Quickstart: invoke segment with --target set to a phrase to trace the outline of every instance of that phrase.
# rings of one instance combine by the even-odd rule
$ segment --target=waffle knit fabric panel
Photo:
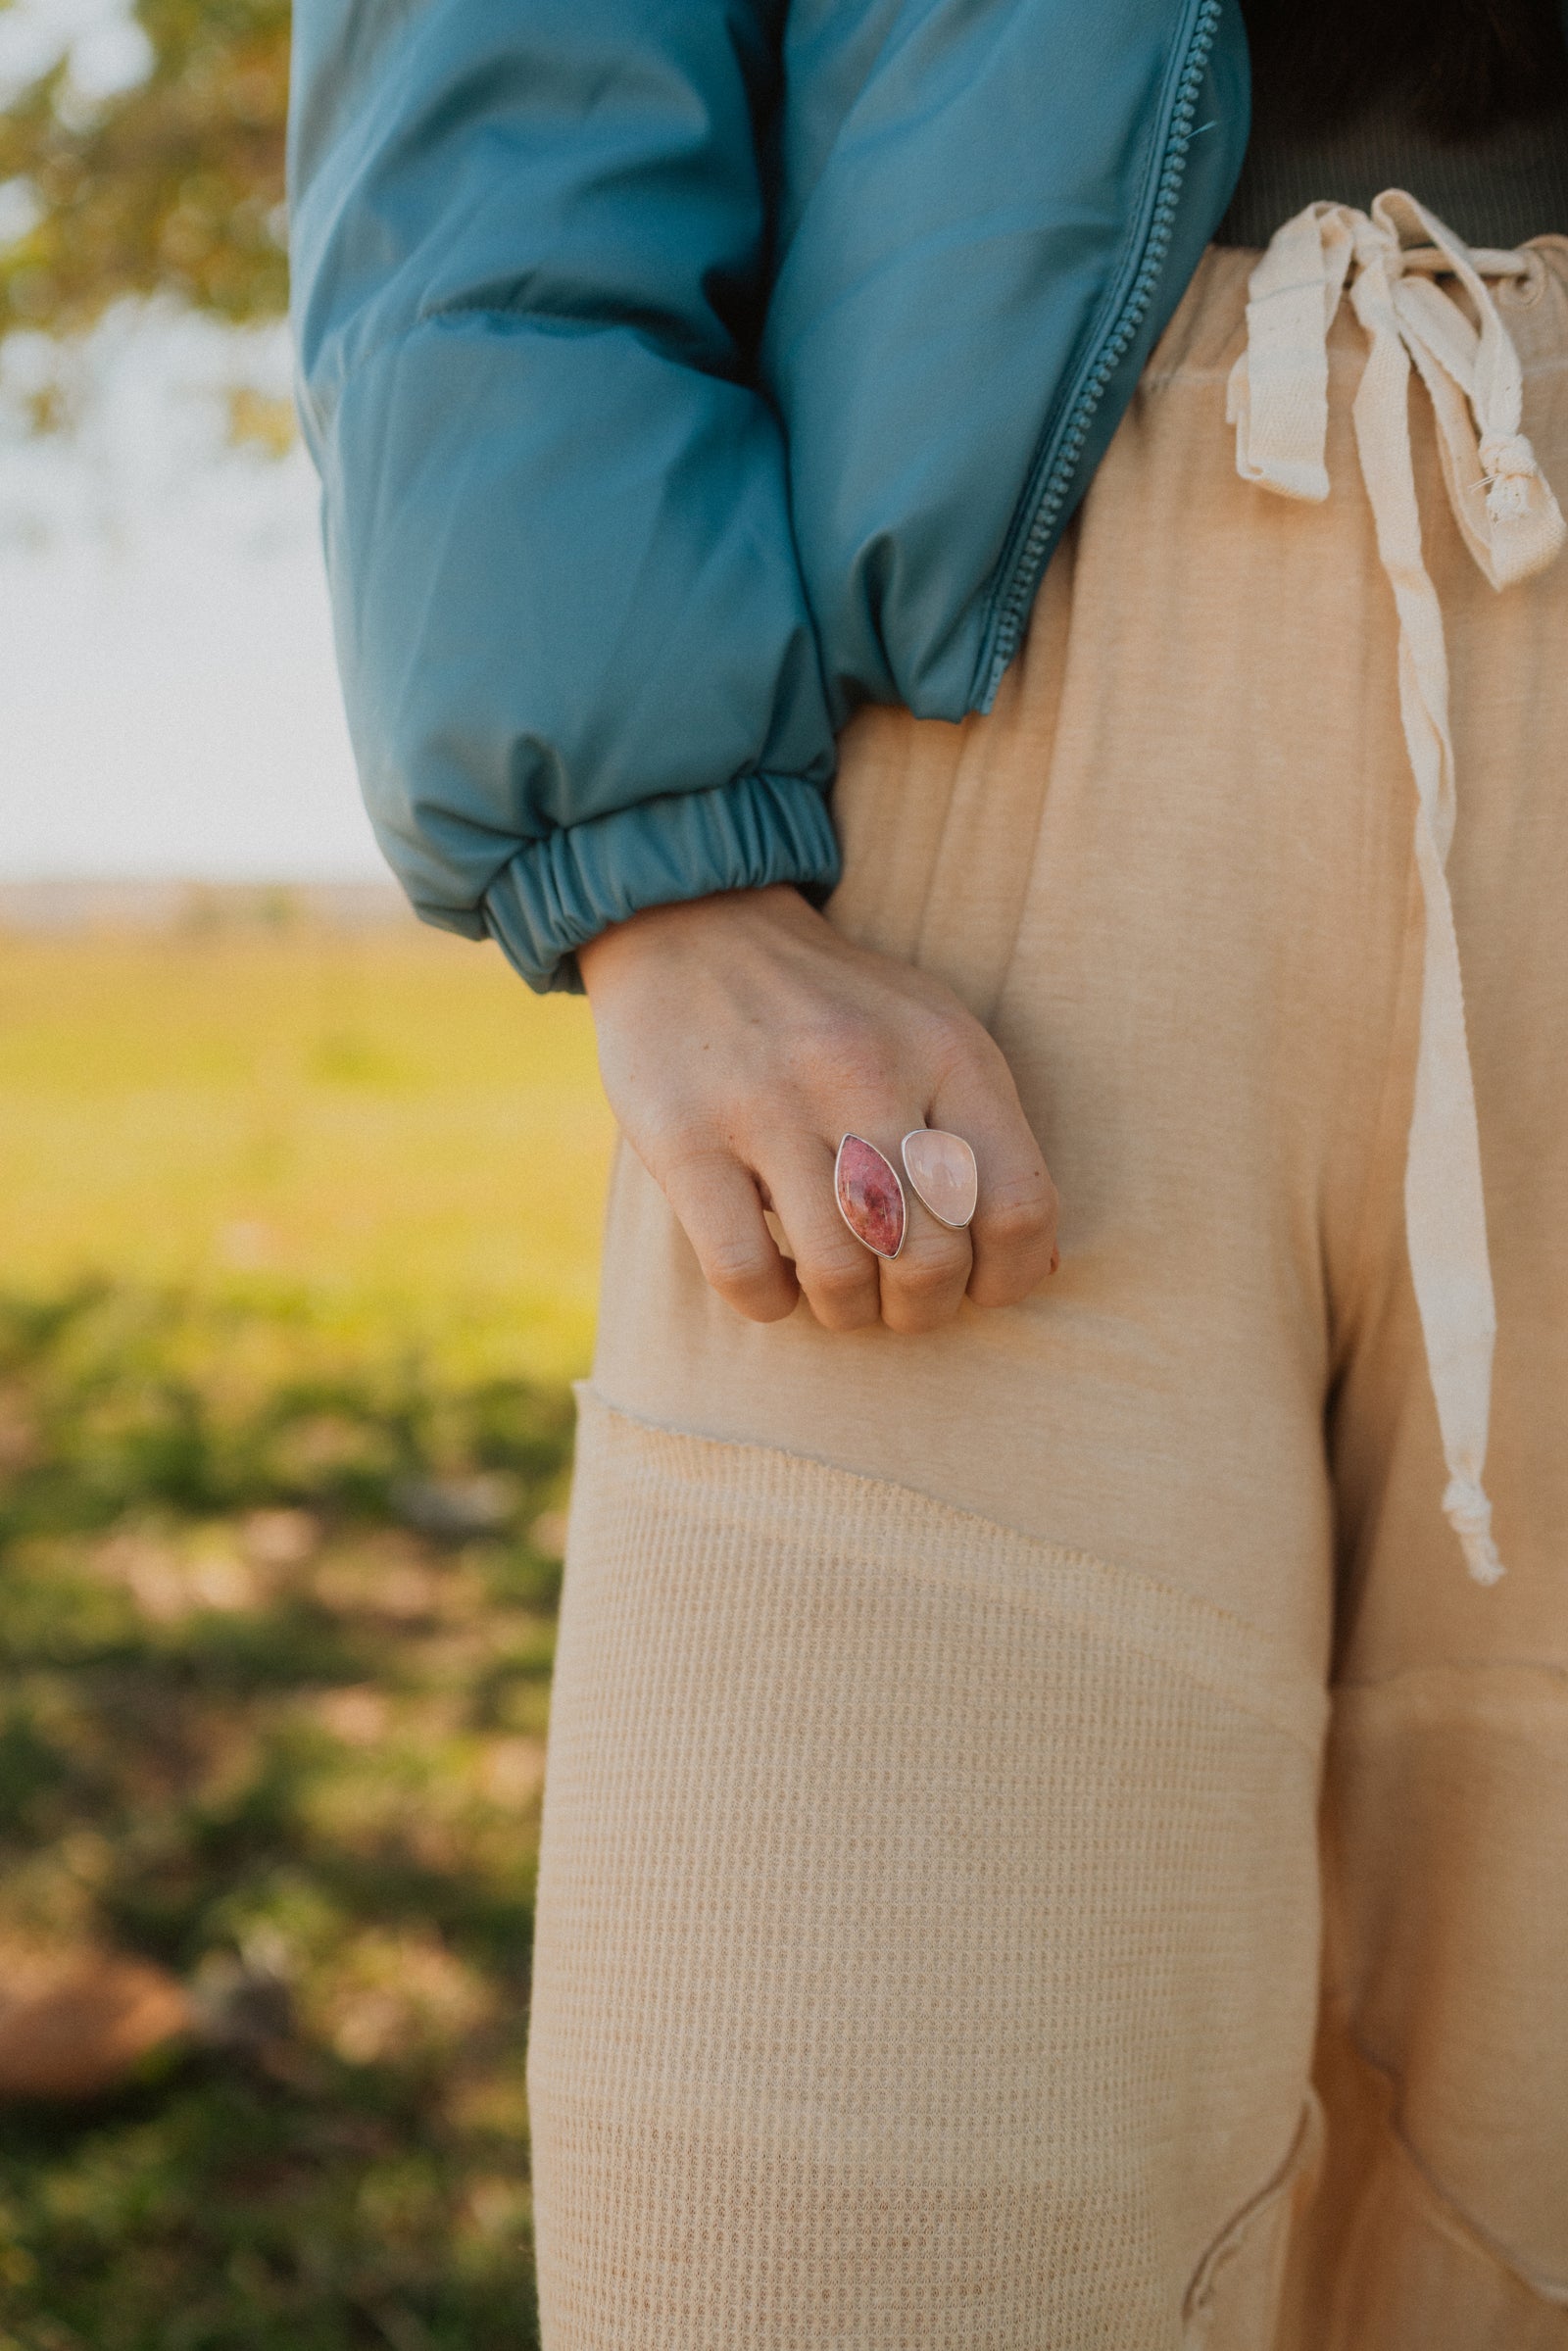
[[[829,911],[851,935],[945,975],[1002,1042],[1064,1199],[1063,1271],[1024,1305],[919,1338],[744,1323],[712,1297],[657,1188],[624,1152],[612,1190],[599,1357],[584,1408],[547,1779],[531,2073],[544,2351],[1568,2351],[1568,562],[1499,595],[1483,580],[1449,515],[1423,393],[1410,404],[1425,553],[1446,624],[1460,812],[1448,868],[1464,973],[1499,1327],[1489,1471],[1506,1578],[1472,1584],[1441,1513],[1442,1452],[1405,1251],[1403,1190],[1423,943],[1392,612],[1348,413],[1366,344],[1348,311],[1331,333],[1328,501],[1291,505],[1239,478],[1224,411],[1252,255],[1212,250],[1168,330],[1041,594],[1029,641],[991,715],[953,726],[868,710],[847,731],[836,807],[846,876]],[[1568,241],[1547,237],[1496,299],[1525,364],[1524,430],[1568,494]]]

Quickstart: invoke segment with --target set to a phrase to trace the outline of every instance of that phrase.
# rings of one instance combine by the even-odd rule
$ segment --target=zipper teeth
[[[1013,655],[1042,552],[1070,486],[1094,417],[1109,382],[1141,327],[1168,255],[1201,80],[1222,14],[1223,0],[1200,0],[1186,62],[1178,86],[1143,259],[1118,320],[1083,389],[1062,437],[999,614],[986,693],[989,701]]]

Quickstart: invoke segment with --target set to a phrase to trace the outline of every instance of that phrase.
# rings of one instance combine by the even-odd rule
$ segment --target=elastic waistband
[[[1409,422],[1412,388],[1428,396],[1452,518],[1483,576],[1499,591],[1528,580],[1560,557],[1568,529],[1523,426],[1523,363],[1502,304],[1509,287],[1520,289],[1519,318],[1531,318],[1561,281],[1539,251],[1471,250],[1406,191],[1386,190],[1367,213],[1314,203],[1283,225],[1250,273],[1245,347],[1234,363],[1226,398],[1241,478],[1288,499],[1319,503],[1331,496],[1328,445],[1331,337],[1348,323],[1364,353],[1352,410],[1357,458],[1396,618],[1398,697],[1415,795],[1415,852],[1425,912],[1420,1024],[1405,1183],[1408,1256],[1448,1478],[1442,1504],[1476,1580],[1489,1584],[1502,1573],[1484,1480],[1495,1326],[1475,1092],[1468,1052],[1459,951],[1446,868],[1460,807],[1449,709],[1449,677],[1442,608],[1426,563]]]
[[[1147,364],[1142,382],[1148,390],[1178,379],[1225,380],[1246,343],[1249,288],[1263,249],[1215,245],[1208,246],[1174,315]],[[1531,265],[1525,276],[1497,285],[1494,296],[1527,377],[1534,371],[1568,366],[1568,234],[1553,233],[1535,238],[1520,249]],[[1360,372],[1366,346],[1348,310],[1337,316],[1327,333],[1331,367]]]

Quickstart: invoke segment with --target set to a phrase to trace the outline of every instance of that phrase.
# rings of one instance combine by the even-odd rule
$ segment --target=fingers
[[[966,1016],[946,1024],[922,1023],[921,1050],[905,1049],[902,1070],[818,1070],[818,1101],[774,1094],[763,1117],[742,1098],[731,1100],[731,1116],[669,1136],[647,1157],[695,1249],[705,1279],[738,1313],[761,1323],[786,1317],[803,1293],[815,1319],[830,1332],[852,1331],[881,1321],[898,1334],[925,1334],[953,1319],[965,1296],[980,1306],[1005,1306],[1029,1297],[1054,1269],[1057,1207],[1055,1191],[1000,1049]],[[855,1130],[884,1151],[904,1180],[907,1216],[904,1246],[897,1258],[879,1258],[849,1230],[835,1196],[834,1157],[841,1130],[834,1111],[846,1098],[855,1103]],[[977,1210],[968,1230],[946,1228],[924,1207],[903,1170],[899,1137],[922,1121],[908,1105],[927,1093],[926,1122],[965,1137],[975,1150],[980,1178]],[[771,1210],[784,1250],[763,1218]]]
[[[965,1293],[980,1305],[1009,1305],[1029,1295],[1052,1269],[1056,1226],[1056,1194],[999,1053],[996,1070],[949,1077],[928,1120],[970,1139],[981,1170],[979,1204],[969,1230],[944,1228],[920,1203],[903,1171],[887,1120],[888,1151],[904,1180],[907,1212],[906,1242],[897,1259],[878,1258],[850,1232],[838,1210],[834,1189],[834,1151],[821,1138],[801,1135],[775,1143],[760,1171],[766,1197],[796,1254],[793,1268],[767,1229],[757,1181],[722,1143],[662,1169],[662,1182],[710,1286],[743,1316],[763,1323],[783,1318],[804,1292],[814,1318],[829,1331],[850,1331],[881,1320],[900,1334],[927,1333],[953,1318]]]
[[[781,1319],[793,1310],[799,1294],[798,1280],[768,1232],[757,1187],[749,1173],[722,1144],[706,1151],[692,1152],[659,1171],[662,1187],[696,1253],[705,1279],[727,1302],[748,1319],[765,1323]]]
[[[994,1307],[1015,1304],[1031,1294],[1054,1269],[1059,1203],[1041,1150],[1026,1120],[1004,1056],[987,1040],[989,1049],[949,1072],[933,1102],[928,1121],[966,1138],[975,1151],[979,1172],[978,1203],[969,1231],[973,1256],[966,1293],[975,1304]]]
[[[876,1322],[882,1309],[877,1257],[849,1231],[838,1209],[834,1187],[834,1151],[818,1137],[800,1135],[775,1141],[761,1167],[775,1210],[795,1251],[797,1276],[814,1318],[830,1331],[849,1331]]]
[[[1050,1271],[1056,1198],[1000,1050],[940,980],[844,939],[793,890],[736,891],[642,912],[608,929],[578,955],[593,1006],[604,1083],[624,1134],[662,1188],[685,1228],[709,1282],[741,1313],[764,1321],[786,1316],[804,1292],[817,1320],[838,1331],[884,1319],[895,1331],[927,1331],[955,1312],[963,1298],[996,1306],[1025,1298]],[[878,1261],[839,1218],[831,1163],[846,1126],[894,1154],[924,1104],[928,1120],[969,1139],[980,1163],[979,1208],[969,1236],[943,1229],[910,1196],[906,1241],[899,1259]],[[799,1260],[792,1270],[764,1222],[764,1204],[774,1209]]]
[[[834,1189],[834,1151],[814,1140],[784,1149],[766,1161],[763,1170],[771,1200],[796,1254],[798,1276],[813,1314],[828,1330],[858,1329],[880,1319],[895,1331],[911,1334],[928,1331],[951,1319],[956,1312],[970,1275],[971,1253],[967,1232],[944,1228],[921,1207],[906,1183],[907,1221],[905,1245],[896,1258],[879,1258],[851,1233],[838,1209]],[[897,1145],[887,1152],[897,1165]]]
[[[972,1250],[968,1231],[942,1226],[917,1200],[894,1149],[893,1156],[905,1188],[907,1215],[906,1241],[898,1257],[878,1261],[882,1319],[894,1330],[908,1335],[929,1331],[950,1320],[956,1313],[971,1275]]]

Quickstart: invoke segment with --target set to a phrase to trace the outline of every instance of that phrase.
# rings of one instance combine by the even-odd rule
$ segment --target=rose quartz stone
[[[841,1142],[835,1171],[836,1192],[840,1208],[853,1233],[879,1256],[895,1257],[904,1243],[906,1208],[902,1187],[895,1169],[882,1153],[858,1137],[847,1134]]]
[[[942,1130],[918,1129],[904,1138],[903,1152],[906,1170],[918,1197],[937,1219],[952,1228],[968,1224],[977,1202],[977,1166],[972,1149],[962,1138]]]

